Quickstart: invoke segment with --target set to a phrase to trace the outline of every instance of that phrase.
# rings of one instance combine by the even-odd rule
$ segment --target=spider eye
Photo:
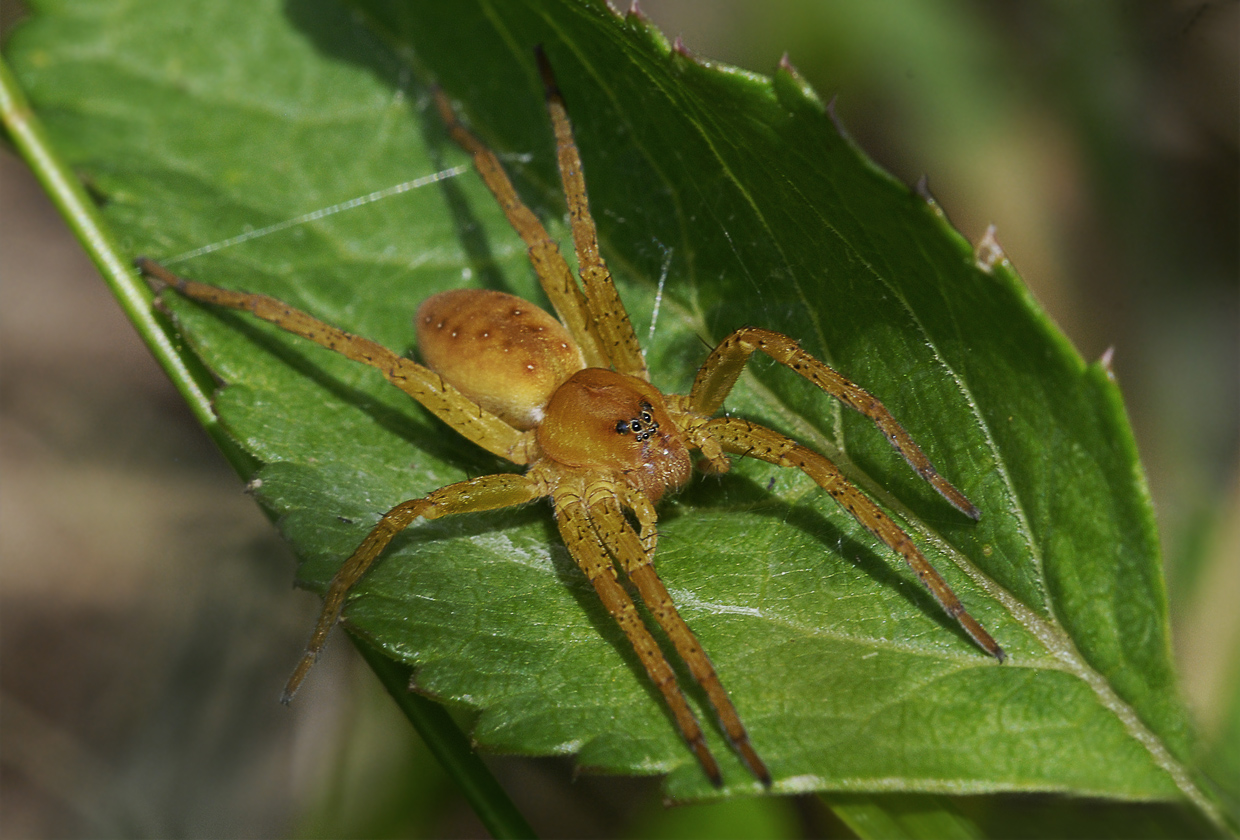
[[[617,423],[616,430],[619,434],[634,433],[637,442],[644,442],[652,437],[660,426],[653,416],[653,407],[649,402],[643,401],[638,405],[639,411],[638,416]]]
[[[652,414],[653,406],[648,402],[643,401],[640,405],[640,412],[639,417],[640,421],[648,427],[655,425]],[[633,420],[634,424],[636,424],[637,420]]]

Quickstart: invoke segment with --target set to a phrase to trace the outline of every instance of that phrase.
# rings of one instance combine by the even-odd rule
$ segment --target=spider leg
[[[372,340],[343,331],[269,296],[222,289],[180,277],[152,260],[140,256],[135,264],[144,274],[192,299],[251,313],[259,318],[354,360],[378,369],[391,382],[462,435],[492,453],[519,464],[527,463],[532,434],[519,431],[501,419],[482,409],[429,369],[396,354]]]
[[[647,607],[671,640],[681,658],[689,667],[694,678],[704,689],[728,738],[751,771],[765,787],[770,787],[772,780],[768,770],[753,748],[746,730],[711,662],[695,635],[677,611],[674,602],[654,567],[652,552],[643,545],[646,535],[654,531],[653,510],[634,509],[642,527],[643,539],[639,537],[625,517],[614,488],[604,485],[590,495],[589,506],[595,534],[633,582]]]
[[[902,557],[943,608],[984,651],[1002,662],[1007,655],[985,629],[966,610],[950,587],[906,533],[867,496],[852,485],[828,458],[768,428],[737,418],[717,418],[704,422],[695,432],[715,438],[727,452],[753,457],[781,466],[799,469],[807,474],[864,527]]]
[[[892,445],[917,473],[951,504],[974,520],[980,519],[980,511],[958,490],[940,475],[923,452],[879,400],[800,348],[798,342],[787,336],[760,328],[748,327],[735,331],[716,347],[699,370],[690,394],[690,409],[709,416],[718,410],[733,387],[752,353],[759,350],[804,377],[847,406],[867,417],[884,433]]]
[[[537,47],[536,56],[546,93],[547,104],[557,143],[557,160],[568,208],[580,275],[611,364],[616,371],[649,380],[645,360],[627,313],[620,299],[611,275],[599,251],[597,230],[589,208],[582,164],[565,104],[550,64],[542,48]]]
[[[476,170],[501,207],[508,221],[527,246],[531,263],[550,302],[582,351],[589,367],[608,367],[609,360],[602,338],[597,330],[589,302],[576,281],[556,242],[552,239],[539,219],[521,200],[494,153],[462,125],[444,93],[436,88],[433,92],[437,109],[453,141],[471,156]]]
[[[722,785],[722,777],[717,763],[707,745],[701,728],[678,685],[675,674],[618,578],[615,567],[604,545],[600,542],[583,497],[583,489],[578,482],[565,481],[557,487],[554,496],[557,524],[570,554],[589,580],[609,613],[625,634],[654,685],[659,689],[681,733],[712,783],[717,787]]]
[[[401,503],[385,514],[355,551],[334,575],[324,598],[324,607],[305,651],[289,680],[281,699],[285,704],[290,701],[323,649],[329,632],[339,619],[349,592],[364,575],[391,540],[420,516],[429,520],[452,514],[483,511],[520,505],[546,495],[545,486],[534,476],[501,473],[483,476],[443,487],[422,498]]]

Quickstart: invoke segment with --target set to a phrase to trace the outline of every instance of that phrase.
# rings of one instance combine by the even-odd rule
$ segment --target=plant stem
[[[152,305],[153,296],[114,241],[86,190],[71,168],[61,159],[33,111],[8,63],[0,56],[0,115],[8,138],[33,172],[88,255],[95,263],[128,318],[188,404],[192,413],[233,461],[236,446],[220,427],[211,405],[210,393],[214,386],[210,374],[179,351],[174,335]],[[246,455],[238,468],[252,473],[253,463]]]
[[[534,838],[536,834],[474,750],[456,723],[442,706],[411,691],[409,687],[411,669],[388,658],[357,635],[350,634],[354,644],[440,763],[454,779],[479,818],[494,838]]]

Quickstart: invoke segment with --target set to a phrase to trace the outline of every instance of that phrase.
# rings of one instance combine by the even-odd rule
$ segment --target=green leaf
[[[1151,508],[1118,388],[1103,363],[1086,365],[1040,311],[1004,260],[983,268],[934,204],[878,170],[842,136],[817,98],[787,69],[768,79],[679,54],[638,17],[620,18],[599,2],[336,3],[328,1],[175,4],[121,0],[84,4],[47,2],[9,46],[13,61],[55,140],[106,201],[106,216],[130,247],[203,281],[269,293],[403,353],[413,345],[412,310],[429,293],[470,284],[539,297],[522,246],[472,172],[292,225],[305,214],[464,164],[427,105],[427,84],[440,83],[482,137],[500,152],[524,197],[563,235],[563,211],[532,47],[544,43],[571,108],[602,243],[661,389],[684,393],[709,345],[746,323],[781,330],[879,396],[984,516],[970,523],[913,476],[876,430],[774,364],[755,363],[729,402],[729,409],[794,435],[827,453],[904,524],[969,608],[1011,654],[1001,666],[976,649],[903,567],[803,476],[744,461],[725,479],[700,480],[661,508],[659,572],[712,658],[781,791],[1059,792],[1146,801],[1187,797],[1200,810],[1214,809],[1192,780],[1185,720],[1170,665],[1165,598]],[[715,796],[624,641],[559,542],[547,506],[417,524],[398,539],[353,597],[345,616],[355,632],[414,668],[423,693],[480,710],[473,738],[490,749],[530,754],[576,753],[582,766],[613,772],[668,773],[667,790],[678,799]],[[512,468],[464,442],[372,372],[244,317],[168,300],[187,343],[227,383],[214,401],[222,425],[263,466],[259,496],[304,561],[299,578],[318,591],[382,513],[396,503],[469,476]],[[760,789],[709,726],[729,792]]]
[[[928,839],[989,837],[1020,838],[1072,837],[1089,838],[1149,838],[1149,840],[1217,836],[1217,830],[1198,815],[1172,803],[1122,803],[1060,797],[1033,796],[947,797],[919,794],[897,794],[883,797],[835,794],[829,796],[832,808],[848,827],[862,838],[924,838]]]
[[[897,794],[884,797],[859,796],[844,794],[831,797],[831,807],[844,823],[860,838],[913,838],[931,840],[950,838],[957,840],[971,840],[984,836],[975,824],[957,810],[949,799],[944,797],[910,794]]]

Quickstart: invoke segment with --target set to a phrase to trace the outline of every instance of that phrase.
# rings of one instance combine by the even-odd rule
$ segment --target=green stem
[[[7,136],[33,172],[88,255],[95,263],[126,315],[186,401],[194,415],[232,460],[235,445],[222,430],[211,406],[210,394],[213,385],[209,374],[178,351],[176,338],[154,309],[152,294],[133,269],[129,260],[116,245],[80,180],[59,156],[40,122],[31,109],[18,81],[6,61],[0,56],[0,113]],[[254,466],[247,459],[237,468]]]
[[[357,635],[350,634],[356,647],[435,756],[455,780],[477,815],[494,838],[534,838],[535,833],[474,750],[455,722],[442,706],[413,692],[409,688],[411,669],[388,658]]]

